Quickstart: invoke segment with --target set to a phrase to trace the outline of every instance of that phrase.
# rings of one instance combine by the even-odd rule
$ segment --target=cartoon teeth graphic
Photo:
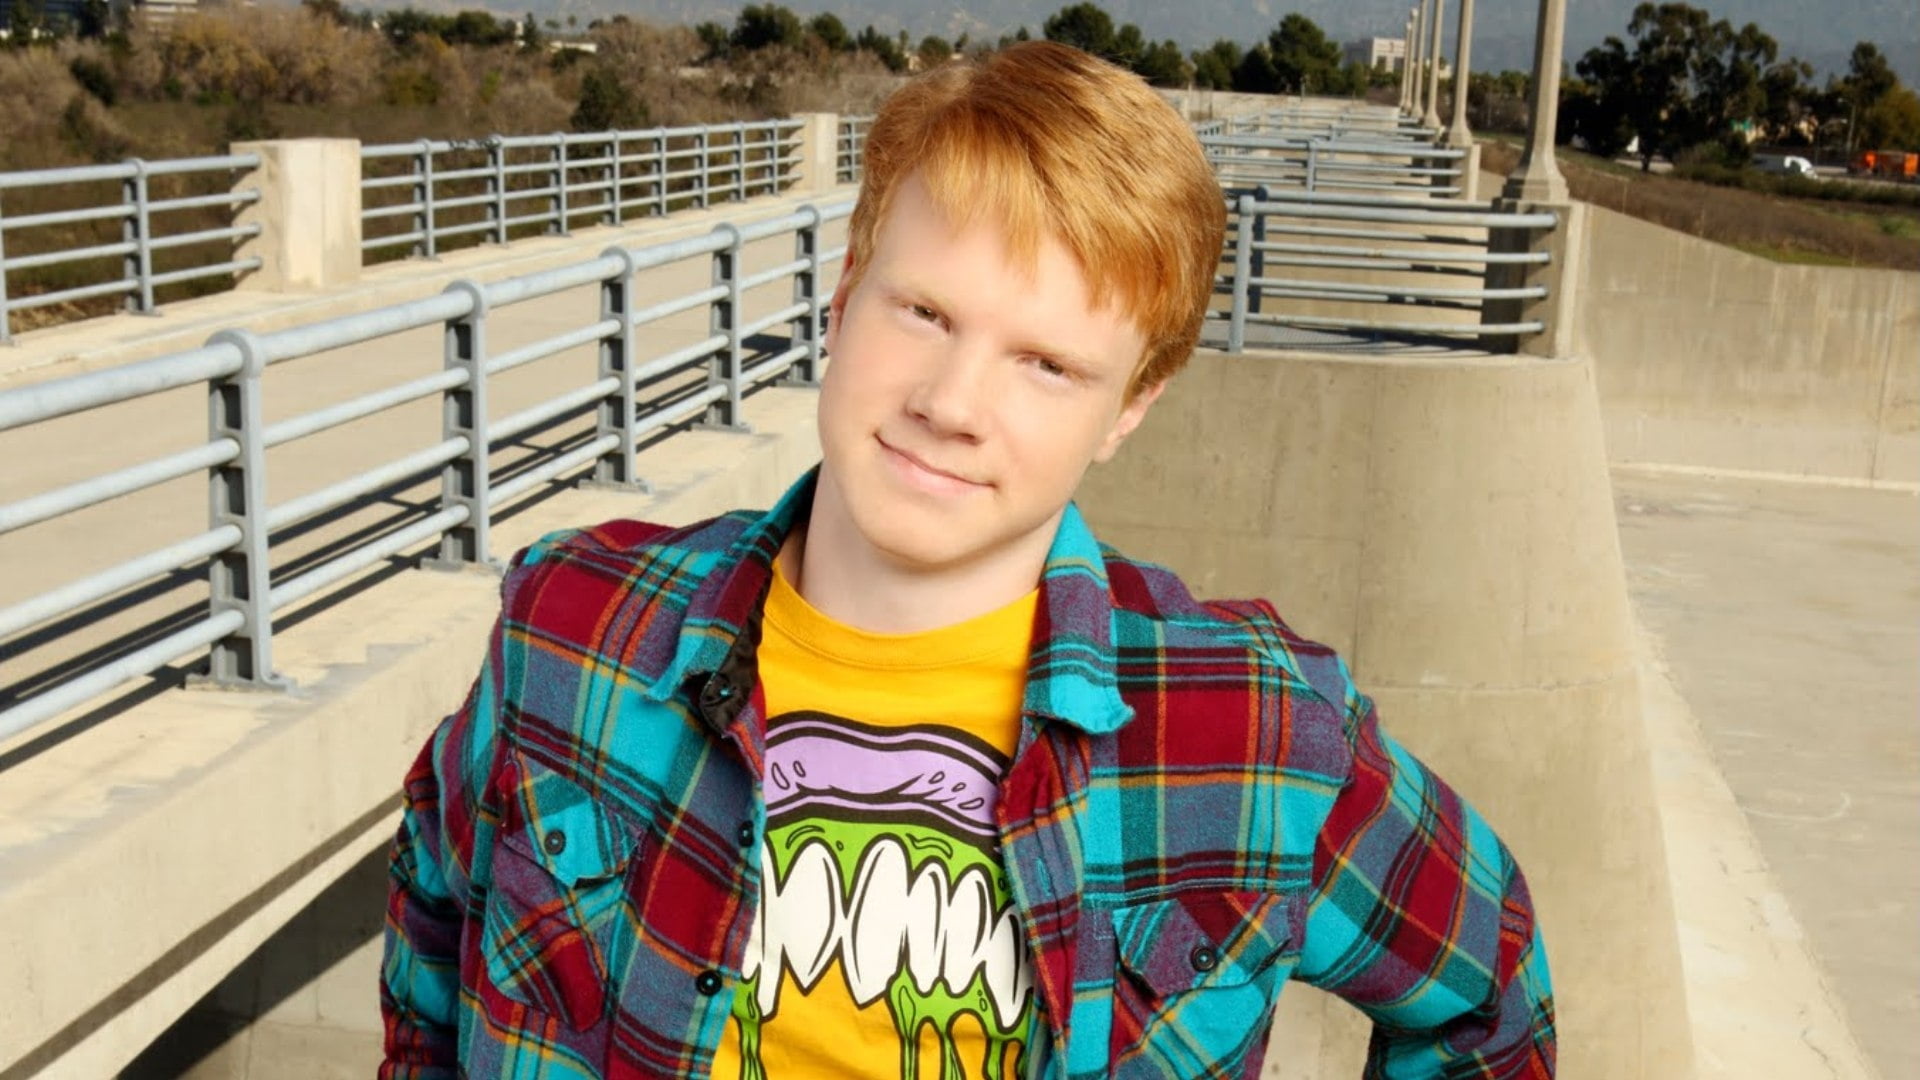
[[[992,1080],[1004,1078],[1008,1045],[1022,1035],[1033,990],[1021,936],[993,844],[992,795],[1005,762],[988,746],[949,728],[876,728],[810,712],[781,717],[770,728],[767,756],[768,831],[760,860],[764,892],[744,973],[749,991],[735,1007],[742,1031],[743,1080],[764,1080],[758,1052],[762,1026],[777,1015],[784,974],[809,994],[838,959],[854,1003],[863,1009],[884,999],[901,1042],[901,1080],[918,1077],[918,1033],[931,1026],[941,1048],[941,1080],[958,1080],[968,1074],[956,1048],[955,1024],[971,1016],[987,1035],[982,1075]]]

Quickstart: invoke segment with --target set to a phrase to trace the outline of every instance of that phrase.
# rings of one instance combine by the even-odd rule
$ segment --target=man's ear
[[[1112,428],[1094,455],[1094,462],[1103,463],[1110,461],[1126,438],[1137,428],[1149,409],[1164,391],[1167,382],[1163,380],[1142,388],[1125,405],[1116,419]]]
[[[834,349],[840,327],[843,320],[845,307],[855,278],[853,253],[849,250],[844,257],[841,272],[829,305],[828,322],[824,339],[825,350],[830,354]]]

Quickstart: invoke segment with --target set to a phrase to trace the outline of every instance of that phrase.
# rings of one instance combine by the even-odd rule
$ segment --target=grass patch
[[[1584,153],[1562,149],[1556,156],[1574,198],[1776,261],[1807,265],[1873,267],[1912,271],[1920,268],[1920,209],[1896,201],[1842,201],[1829,192],[1817,198],[1796,196],[1797,185],[1770,192],[1715,184],[1681,175],[1647,173]],[[1483,147],[1483,169],[1504,175],[1519,165],[1520,149],[1504,141],[1488,141]],[[1840,192],[1879,185],[1837,184]],[[1891,188],[1899,196],[1916,194],[1901,188]],[[1803,181],[1820,187],[1827,182]]]

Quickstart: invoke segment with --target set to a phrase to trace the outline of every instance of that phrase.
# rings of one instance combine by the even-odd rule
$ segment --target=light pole
[[[1429,51],[1429,68],[1426,75],[1426,97],[1422,123],[1427,129],[1438,132],[1442,124],[1438,111],[1441,58],[1443,54],[1443,18],[1444,0],[1431,0],[1433,6],[1429,32],[1431,39],[1431,47]]]
[[[1554,150],[1566,0],[1541,0],[1537,28],[1532,84],[1529,97],[1532,113],[1526,145],[1519,167],[1509,176],[1503,193],[1507,198],[1524,203],[1566,203],[1569,197],[1566,182],[1557,165]]]
[[[1421,0],[1415,9],[1413,99],[1410,111],[1412,116],[1419,119],[1426,109],[1423,99],[1427,56],[1426,28],[1428,24],[1428,10],[1432,0]]]
[[[1400,66],[1400,112],[1410,114],[1412,105],[1412,93],[1414,41],[1415,18],[1410,10],[1403,37],[1403,50]]]
[[[1456,47],[1456,57],[1451,122],[1445,138],[1446,144],[1454,148],[1464,148],[1471,145],[1473,139],[1466,119],[1470,84],[1470,57],[1474,0],[1461,0]]]

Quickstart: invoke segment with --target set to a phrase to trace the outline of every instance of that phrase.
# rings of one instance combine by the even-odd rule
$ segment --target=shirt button
[[[754,844],[755,834],[753,823],[749,821],[741,824],[738,830],[738,842],[742,848],[749,848]]]
[[[724,675],[716,673],[707,680],[702,689],[702,702],[709,706],[721,704],[731,699],[735,692],[732,682]]]
[[[1218,965],[1218,953],[1211,947],[1204,944],[1193,949],[1189,956],[1190,963],[1195,971],[1203,973],[1212,971]]]
[[[709,970],[700,974],[695,981],[696,988],[702,995],[711,997],[719,992],[723,984],[723,979],[717,971]]]
[[[557,856],[563,853],[567,844],[567,839],[563,830],[555,829],[545,833],[543,841],[544,850],[551,855]]]

